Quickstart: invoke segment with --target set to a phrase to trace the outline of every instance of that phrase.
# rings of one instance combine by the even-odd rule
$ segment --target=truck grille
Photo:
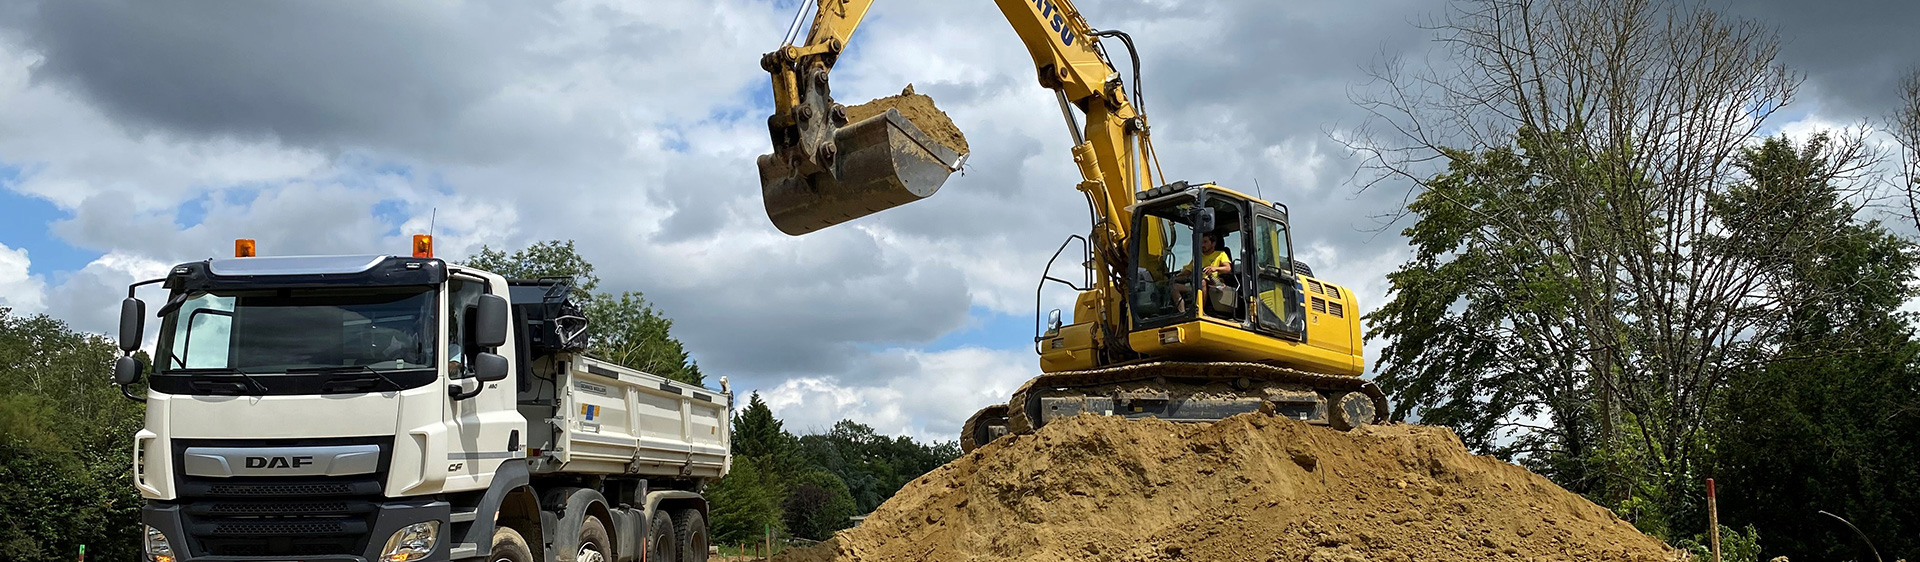
[[[176,470],[184,524],[196,556],[288,556],[365,555],[371,523],[381,497],[391,455],[391,437],[383,439],[339,439],[288,441],[218,442],[175,440],[176,454],[191,446],[248,447],[288,447],[375,444],[381,449],[377,472],[343,477],[292,476],[288,477],[237,477],[225,478],[190,476]]]

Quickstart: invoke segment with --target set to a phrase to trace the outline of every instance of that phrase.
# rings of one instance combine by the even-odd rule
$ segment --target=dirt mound
[[[895,109],[932,139],[962,154],[969,153],[969,148],[963,135],[944,112],[936,108],[931,97],[914,93],[911,84],[899,95],[880,98],[858,105],[846,107],[848,123],[855,123],[867,118],[883,113],[888,109]]]
[[[861,524],[819,545],[778,557],[785,562],[1004,560],[1227,560],[1337,562],[1401,561],[1576,560],[1658,561],[1675,559],[1665,544],[1640,533],[1608,511],[1520,467],[1468,453],[1454,434],[1443,428],[1402,425],[1368,427],[1346,434],[1284,418],[1246,414],[1211,424],[1177,424],[1084,415],[1049,425],[1034,435],[1003,438],[911,482]]]

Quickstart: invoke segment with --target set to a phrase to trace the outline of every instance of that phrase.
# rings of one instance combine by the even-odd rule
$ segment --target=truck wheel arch
[[[557,524],[550,536],[555,551],[552,559],[561,562],[571,562],[578,550],[579,536],[585,517],[599,518],[609,534],[612,545],[621,545],[620,530],[612,517],[605,498],[599,491],[590,488],[566,487],[549,490],[543,497],[542,506],[547,511],[558,512]]]
[[[476,516],[464,536],[455,538],[455,543],[472,543],[484,548],[490,548],[496,525],[499,521],[511,521],[513,517],[522,517],[534,528],[515,528],[525,537],[530,537],[528,541],[535,555],[539,555],[538,504],[532,493],[530,485],[530,475],[524,460],[511,459],[501,463],[496,470],[489,488],[482,494],[476,506]]]
[[[645,498],[645,511],[650,514],[663,510],[682,508],[696,509],[701,512],[704,517],[708,517],[708,506],[707,499],[700,494],[692,491],[672,490],[650,491]]]

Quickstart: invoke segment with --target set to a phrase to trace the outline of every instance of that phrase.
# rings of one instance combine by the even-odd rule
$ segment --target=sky
[[[611,291],[640,291],[666,314],[714,386],[725,375],[739,394],[758,391],[794,431],[817,431],[849,418],[886,433],[947,441],[974,410],[1003,400],[1039,368],[1031,344],[1040,271],[1062,239],[1089,228],[1063,120],[1010,27],[989,2],[879,2],[834,71],[834,97],[848,105],[913,87],[933,97],[966,134],[975,153],[933,198],[802,237],[779,234],[761,207],[754,156],[771,150],[764,124],[772,103],[759,55],[778,47],[795,10],[794,0],[687,0],[528,2],[177,2],[0,0],[0,306],[62,318],[83,331],[111,332],[126,283],[161,276],[171,264],[226,255],[234,238],[254,238],[265,255],[405,253],[409,235],[434,231],[439,256],[456,260],[487,246],[512,250],[546,239],[574,240]],[[1432,60],[1440,50],[1423,24],[1445,14],[1443,2],[1081,0],[1076,5],[1094,27],[1130,32],[1142,55],[1142,83],[1163,167],[1172,178],[1216,182],[1290,205],[1297,252],[1322,276],[1346,284],[1369,310],[1387,297],[1385,276],[1410,255],[1395,226],[1379,221],[1402,205],[1406,189],[1358,189],[1359,160],[1335,141],[1365,119],[1350,95],[1368,87],[1366,69],[1383,59]],[[1712,4],[1781,29],[1780,61],[1805,75],[1806,87],[1769,130],[1804,132],[1877,120],[1892,108],[1895,81],[1920,63],[1920,3],[1757,0]],[[1071,293],[1042,293],[1045,309],[1070,303]]]

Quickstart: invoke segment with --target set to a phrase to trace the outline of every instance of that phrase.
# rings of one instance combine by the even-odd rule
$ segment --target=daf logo
[[[297,468],[313,464],[313,456],[247,456],[244,465],[248,468]]]

